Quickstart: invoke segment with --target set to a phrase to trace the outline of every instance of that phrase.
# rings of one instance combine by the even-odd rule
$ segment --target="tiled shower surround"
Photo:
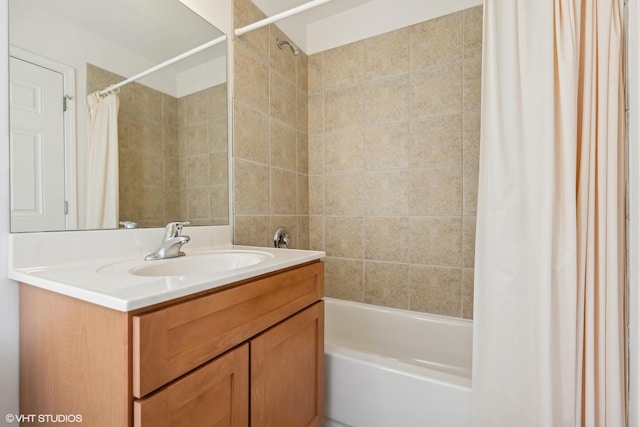
[[[309,248],[326,251],[325,282],[327,296],[431,313],[472,318],[474,251],[479,139],[482,10],[480,6],[316,54],[308,57]]]
[[[176,98],[135,82],[120,89],[120,109],[118,118],[119,148],[120,220],[135,221],[146,227],[160,227],[171,221],[189,219],[192,224],[228,224],[228,192],[226,84],[221,84],[180,98]],[[125,78],[88,63],[87,68],[87,84],[88,94]]]
[[[276,48],[276,37],[287,38],[274,24],[234,39],[234,237],[237,244],[269,246],[276,226],[285,225],[292,231],[293,247],[326,250],[325,295],[387,306],[468,318],[472,318],[474,245],[478,163],[482,17],[482,7],[477,7],[306,57]],[[265,17],[249,0],[234,1],[234,28],[240,27]]]
[[[234,243],[246,245],[272,246],[274,233],[278,226],[287,226],[291,237],[291,248],[308,248],[308,208],[307,105],[307,56],[302,52],[295,57],[286,45],[281,51],[276,45],[276,38],[289,39],[274,24],[234,38],[234,95],[233,99],[234,141],[233,155],[234,165]],[[264,14],[249,0],[234,0],[234,27],[238,28],[264,18]]]

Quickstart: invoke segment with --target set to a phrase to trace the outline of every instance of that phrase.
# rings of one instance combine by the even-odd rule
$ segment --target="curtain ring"
[[[116,94],[120,93],[120,88],[114,88],[115,85],[111,85],[107,87],[106,92],[108,94]]]
[[[103,90],[98,92],[98,96],[103,99],[112,94],[117,94],[120,92],[120,88],[114,88],[114,85],[110,85]]]

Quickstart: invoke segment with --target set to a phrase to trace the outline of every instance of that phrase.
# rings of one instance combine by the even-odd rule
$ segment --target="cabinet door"
[[[251,341],[251,425],[257,427],[293,427],[320,426],[323,418],[324,358],[324,302],[321,301],[275,326]]]
[[[134,401],[134,427],[141,427],[248,427],[249,396],[248,383],[249,350],[247,343],[212,361],[147,398]]]

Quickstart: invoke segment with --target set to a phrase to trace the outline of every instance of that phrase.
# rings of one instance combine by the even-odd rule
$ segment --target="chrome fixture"
[[[162,242],[159,248],[154,252],[146,256],[144,260],[148,261],[164,259],[177,257],[186,255],[180,250],[182,245],[190,241],[190,237],[181,235],[183,226],[190,225],[188,221],[185,222],[172,222],[168,223],[165,229],[165,234]]]
[[[281,225],[276,231],[273,239],[275,248],[288,248],[288,244],[290,243],[290,238],[289,233],[287,228]]]
[[[128,229],[132,229],[139,228],[140,226],[139,224],[133,221],[121,221],[118,223],[124,227],[122,228]]]
[[[295,56],[299,55],[300,51],[298,47],[291,42],[286,40],[282,40],[278,38],[277,39],[277,45],[279,49],[282,49],[282,46],[286,44],[287,45],[288,45],[292,52],[294,56]]]

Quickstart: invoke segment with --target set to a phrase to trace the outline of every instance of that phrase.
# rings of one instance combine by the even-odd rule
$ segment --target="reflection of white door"
[[[11,232],[30,231],[61,230],[66,229],[65,212],[65,169],[63,102],[64,94],[63,77],[61,73],[11,57],[10,62],[10,153],[11,189]]]

